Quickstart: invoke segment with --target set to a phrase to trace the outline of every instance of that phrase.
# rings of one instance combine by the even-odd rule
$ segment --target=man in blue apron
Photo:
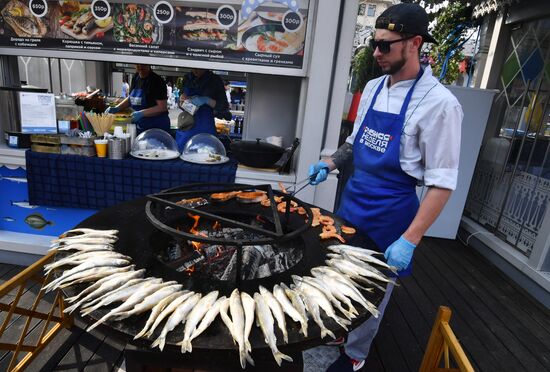
[[[180,101],[190,100],[198,108],[194,115],[194,123],[192,127],[184,130],[180,129],[176,130],[176,140],[179,150],[181,151],[189,139],[193,136],[200,133],[208,133],[216,136],[216,130],[214,116],[231,119],[229,110],[229,106],[226,98],[223,80],[217,75],[208,70],[200,69],[192,69],[192,71],[186,76],[184,86],[181,93]]]
[[[107,113],[116,113],[129,107],[133,108],[132,117],[132,122],[136,124],[138,134],[148,129],[155,128],[162,129],[166,131],[170,131],[170,122],[167,105],[167,87],[165,81],[158,75],[152,71],[149,65],[136,64],[136,75],[133,77],[129,96],[115,107],[111,107],[106,110]]]
[[[389,264],[398,268],[400,277],[410,274],[413,252],[424,234],[437,217],[456,186],[460,145],[460,130],[463,113],[457,99],[433,77],[430,67],[420,68],[419,51],[423,42],[436,42],[428,32],[428,17],[423,8],[416,4],[402,3],[388,8],[377,18],[375,35],[371,41],[375,59],[386,75],[368,82],[363,92],[353,133],[332,157],[310,166],[310,175],[318,174],[312,184],[317,184],[327,179],[327,173],[353,159],[354,172],[345,187],[337,214],[354,225],[360,232],[369,236],[384,254]],[[330,367],[329,371],[357,371],[363,366],[382,317],[372,317],[349,334],[344,346],[345,353]],[[420,204],[416,195],[416,187],[421,181],[429,188],[425,197]],[[378,307],[383,315],[394,285],[388,285],[384,298]]]

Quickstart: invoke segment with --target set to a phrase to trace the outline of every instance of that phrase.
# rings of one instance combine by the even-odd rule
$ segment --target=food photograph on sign
[[[178,44],[198,46],[213,47],[219,49],[236,49],[237,33],[237,26],[236,19],[230,27],[222,25],[218,20],[217,8],[208,9],[206,8],[192,8],[179,6],[175,7],[176,13],[176,40]]]
[[[51,30],[49,26],[49,11],[47,1],[41,1],[34,3],[28,1],[10,0],[8,1],[0,1],[0,35],[13,36],[29,38],[41,38],[46,37]],[[32,3],[36,8],[33,15],[29,7]],[[40,17],[36,16],[35,13],[43,13],[44,15]]]
[[[260,8],[251,12],[245,20],[241,15],[238,30],[238,41],[239,49],[254,52],[270,53],[292,55],[303,55],[307,20],[305,15],[292,12],[285,8],[269,10],[269,11]],[[292,30],[284,23],[286,18],[287,23],[291,23]]]
[[[149,5],[139,4],[134,3],[130,4],[113,4],[114,12],[113,11],[114,37],[115,41],[123,43],[144,44],[157,44],[170,45],[169,38],[170,29],[169,25],[162,25],[154,16],[154,7]]]
[[[68,37],[80,40],[104,40],[107,34],[111,40],[112,38],[109,32],[113,27],[113,21],[111,15],[101,19],[96,18],[93,13],[91,3],[85,3],[74,0],[61,1],[61,13],[58,19],[59,28],[62,33],[61,37],[67,38]],[[109,13],[106,9],[108,15]]]

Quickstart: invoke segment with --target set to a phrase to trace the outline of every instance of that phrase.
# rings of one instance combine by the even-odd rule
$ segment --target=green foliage
[[[440,9],[437,13],[430,13],[431,18],[436,20],[436,24],[430,32],[438,42],[438,45],[430,45],[429,54],[436,63],[432,66],[435,76],[439,76],[447,54],[454,49],[464,41],[468,32],[468,28],[464,27],[457,30],[458,25],[465,25],[471,22],[471,15],[472,9],[468,2],[462,1],[450,1],[448,6]],[[447,64],[447,71],[445,76],[443,82],[448,84],[453,82],[459,77],[459,62],[465,57],[457,50]],[[433,9],[433,6],[441,4],[443,0],[424,0],[425,9]],[[420,0],[415,0],[410,2],[420,3]]]
[[[353,70],[355,84],[352,88],[352,92],[362,91],[368,81],[372,79],[382,75],[381,71],[373,56],[373,52],[372,48],[368,47],[364,47],[356,54],[352,62],[352,72]]]

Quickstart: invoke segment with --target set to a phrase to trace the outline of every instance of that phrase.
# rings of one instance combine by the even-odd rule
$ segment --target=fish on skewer
[[[178,298],[182,294],[181,290],[180,292],[173,293],[160,301],[153,307],[144,327],[134,338],[134,340],[139,338],[145,335],[147,331],[151,326],[164,309],[172,302]]]
[[[344,244],[335,244],[337,245],[333,245],[329,246],[329,248],[338,249],[336,250],[343,251],[341,250],[348,252],[352,251],[364,255],[369,255],[373,256],[378,255],[382,256],[385,254],[384,253],[374,250],[365,249],[360,247],[355,247],[350,245]]]
[[[321,290],[316,287],[305,281],[295,281],[296,288],[299,290],[302,295],[312,302],[318,305],[325,313],[325,314],[331,318],[344,329],[347,330],[351,322],[347,320],[336,315],[332,306],[329,300]]]
[[[328,275],[332,276],[359,289],[372,293],[374,291],[373,288],[369,288],[365,287],[358,283],[348,276],[347,276],[338,270],[332,267],[326,266],[319,266],[311,269],[311,273],[315,276],[320,275],[318,274]],[[382,291],[385,291],[385,288],[379,286]]]
[[[208,327],[215,319],[219,313],[222,304],[226,299],[225,295],[220,298],[218,298],[205,315],[198,326],[193,332],[189,340],[190,342],[204,332]]]
[[[303,318],[307,321],[308,317],[308,315],[306,307],[303,300],[302,299],[299,294],[299,293],[289,288],[285,283],[280,284],[281,288],[285,291],[285,293],[290,300],[293,306]],[[307,337],[307,334],[303,335]],[[307,323],[306,326],[307,328]]]
[[[158,346],[161,351],[164,349],[167,334],[180,324],[185,323],[187,315],[188,315],[198,302],[202,296],[200,293],[195,293],[180,304],[169,317],[159,336],[151,345],[152,348]]]
[[[249,337],[254,320],[255,302],[253,298],[249,294],[245,292],[241,292],[241,299],[245,315],[245,321],[244,340],[246,349],[249,354],[252,350],[251,345],[249,341]]]
[[[142,270],[125,272],[108,276],[98,281],[84,290],[78,295],[65,300],[70,303],[77,301],[76,303],[64,309],[64,313],[71,313],[83,304],[111,291],[128,282],[129,280],[142,277],[145,272],[145,269],[140,269]]]
[[[315,278],[307,276],[301,277],[292,274],[292,278],[295,284],[299,285],[298,284],[302,281],[306,282],[316,288],[323,293],[326,298],[343,314],[350,320],[355,318],[358,313],[351,303],[346,297],[344,301],[348,307],[351,307],[352,311],[349,311],[343,308],[339,300],[334,296],[330,290]]]
[[[147,296],[140,302],[134,305],[133,309],[120,312],[121,311],[116,312],[114,316],[116,320],[120,320],[125,319],[133,315],[137,315],[150,310],[160,302],[169,296],[178,291],[182,288],[182,285],[178,284],[163,287],[153,292]],[[126,303],[125,305],[126,309],[128,306]],[[129,300],[126,302],[130,302],[130,298]]]
[[[342,246],[329,246],[328,249],[333,252],[342,254],[346,254],[351,257],[358,259],[365,262],[374,264],[384,268],[388,269],[393,272],[397,272],[397,268],[389,265],[385,262],[377,258],[370,254],[365,254],[355,250],[347,250],[340,247]]]
[[[256,310],[255,312],[258,323],[264,335],[265,341],[270,348],[277,364],[281,366],[283,359],[292,362],[293,360],[290,356],[286,355],[279,351],[276,344],[277,342],[276,336],[274,330],[274,319],[270,309],[263,296],[258,293],[254,293],[254,299],[256,303]]]
[[[60,235],[59,238],[64,238],[69,236],[69,234],[79,234],[83,235],[88,234],[95,234],[99,235],[112,236],[117,235],[119,231],[117,230],[99,230],[87,228],[76,228],[67,231]]]
[[[239,354],[241,366],[244,369],[246,366],[246,358],[247,354],[246,347],[244,340],[245,324],[245,320],[244,307],[243,309],[240,293],[238,289],[234,289],[229,299],[229,309],[231,316],[231,320],[233,329],[233,333],[234,338],[238,345],[239,349]]]
[[[320,280],[327,285],[327,286],[337,298],[343,297],[350,298],[360,304],[377,319],[380,314],[376,306],[369,301],[360,293],[358,289],[353,286],[341,281],[335,277],[329,275],[325,275],[321,274],[319,277]]]
[[[220,303],[220,316],[222,320],[228,329],[232,337],[233,343],[239,346],[239,352],[241,352],[240,347],[237,341],[239,337],[235,330],[239,327],[234,327],[233,322],[229,316],[228,311],[230,307],[230,298]],[[251,357],[246,351],[246,345],[245,347],[245,351],[244,355],[246,359],[250,364],[254,366],[254,362]],[[242,365],[242,359],[241,361],[241,367]]]
[[[120,305],[114,309],[113,309],[86,329],[89,332],[99,325],[123,312],[133,308],[133,307],[141,302],[151,294],[156,291],[161,290],[160,292],[165,296],[178,290],[183,286],[174,284],[176,282],[154,283],[149,282],[142,285]],[[168,286],[170,290],[162,290],[163,288]]]
[[[65,288],[79,283],[95,281],[102,278],[109,276],[116,273],[130,271],[134,269],[135,265],[131,265],[127,266],[116,267],[110,266],[104,266],[94,267],[75,273],[68,277],[62,279],[46,289],[44,286],[46,291],[50,291],[59,288]]]
[[[63,246],[63,245],[72,244],[113,244],[119,239],[115,237],[83,237],[78,239],[72,239],[66,238],[60,239],[49,246],[52,248],[59,248]]]
[[[184,336],[182,341],[177,345],[181,345],[181,349],[182,353],[188,352],[192,352],[191,336],[196,329],[199,322],[203,319],[205,315],[214,304],[218,297],[220,291],[212,291],[205,296],[201,298],[194,308],[189,314],[186,320],[184,331]]]
[[[76,243],[71,244],[67,244],[57,247],[50,248],[49,251],[57,250],[58,251],[69,251],[74,250],[82,252],[87,252],[104,251],[108,250],[112,251],[114,248],[112,244],[96,244]]]
[[[271,310],[273,315],[276,320],[277,324],[283,335],[283,341],[288,344],[288,333],[286,327],[286,322],[283,309],[280,303],[272,293],[262,286],[259,286],[260,293],[264,298],[267,304]]]
[[[349,276],[354,279],[359,277],[368,278],[374,279],[379,281],[394,284],[396,283],[392,280],[388,279],[384,276],[376,273],[363,267],[359,266],[355,264],[349,260],[333,258],[325,261],[329,266],[334,267],[343,273]]]
[[[159,316],[155,319],[153,324],[145,334],[148,338],[152,336],[155,330],[165,318],[171,316],[176,309],[184,302],[196,293],[192,291],[182,291],[179,296],[165,307],[161,312]],[[143,338],[143,335],[139,336]]]
[[[320,308],[318,304],[314,302],[311,298],[305,295],[296,285],[292,285],[291,289],[294,293],[298,294],[300,298],[303,302],[307,311],[312,317],[316,324],[320,327],[321,333],[321,338],[325,338],[328,335],[335,339],[337,339],[333,332],[328,329],[324,324],[321,318],[320,313]]]
[[[329,286],[323,281],[316,277],[306,277],[302,278],[322,291],[336,308],[341,311],[342,307],[341,303],[344,303],[348,308],[344,314],[350,320],[355,318],[359,313],[349,298],[343,295]]]
[[[98,258],[100,259],[86,261],[76,266],[69,270],[63,272],[63,274],[58,278],[52,281],[45,286],[44,287],[45,290],[49,290],[54,289],[64,282],[71,280],[74,275],[81,273],[89,269],[100,267],[118,267],[130,265],[130,261],[124,259],[110,258],[104,258],[106,259]]]
[[[45,273],[47,274],[53,270],[57,269],[63,266],[75,266],[80,264],[86,261],[91,259],[104,258],[114,258],[125,259],[129,261],[131,260],[131,258],[114,251],[106,250],[104,251],[87,252],[81,253],[79,252],[44,266]]]
[[[273,289],[273,294],[280,304],[284,312],[297,323],[298,321],[301,325],[301,333],[307,338],[307,316],[304,317],[297,309],[295,309],[293,305],[287,296],[284,289],[280,285],[275,285]]]
[[[120,289],[116,290],[98,298],[91,302],[86,304],[81,310],[81,315],[88,315],[100,307],[107,306],[115,302],[121,302],[126,300],[142,286],[148,283],[160,283],[162,280],[158,278],[148,278],[146,279],[134,279],[129,281],[126,286],[121,287]]]

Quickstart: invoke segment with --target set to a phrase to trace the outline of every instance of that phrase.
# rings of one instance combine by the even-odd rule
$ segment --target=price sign
[[[289,11],[284,14],[282,21],[282,25],[284,29],[288,32],[294,32],[298,31],[301,27],[303,23],[303,18],[301,14],[293,11]]]
[[[225,28],[229,28],[234,25],[237,19],[237,15],[236,11],[233,7],[228,5],[225,5],[218,8],[216,15],[217,20],[220,25]]]
[[[103,0],[94,0],[91,6],[91,10],[93,15],[96,19],[101,20],[108,18],[111,12],[110,5],[107,1]]]
[[[48,6],[46,0],[30,0],[29,3],[29,8],[32,14],[35,16],[40,18],[46,15],[48,10]]]
[[[173,20],[174,14],[174,10],[172,6],[169,2],[165,1],[159,1],[154,7],[154,16],[157,21],[162,24],[166,24]]]

